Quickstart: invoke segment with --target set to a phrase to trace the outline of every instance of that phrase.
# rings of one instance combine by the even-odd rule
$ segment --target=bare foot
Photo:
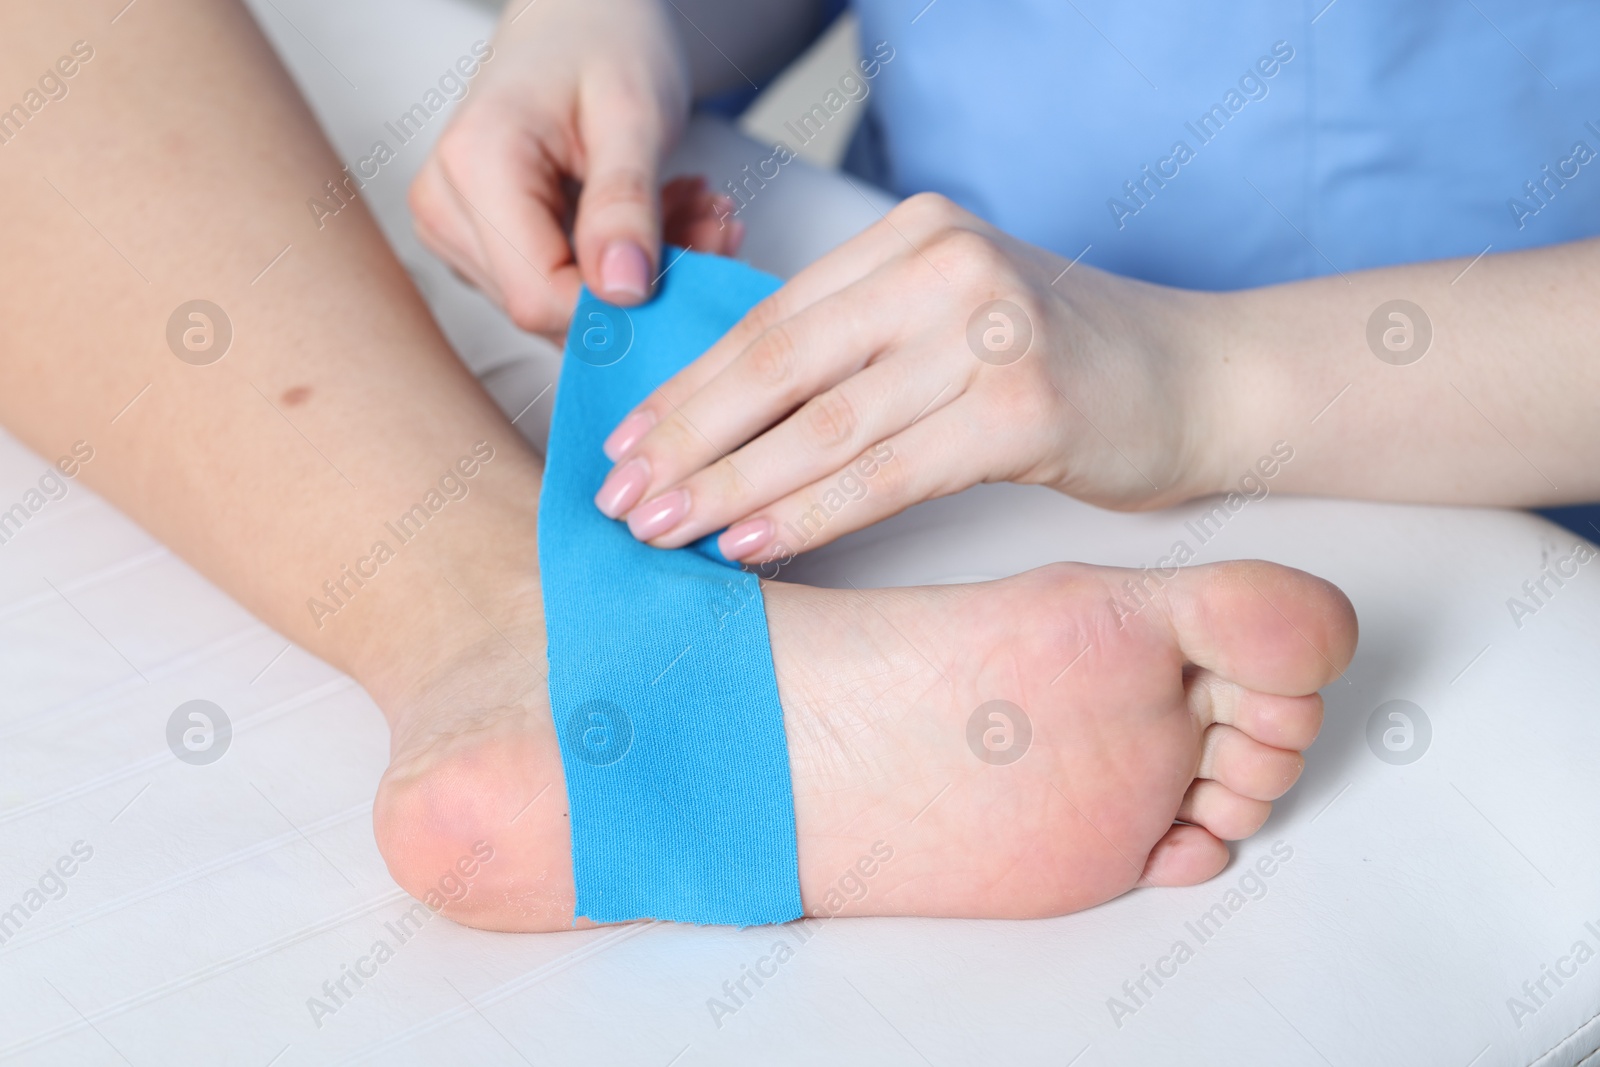
[[[1224,840],[1249,836],[1296,779],[1321,720],[1319,689],[1345,668],[1355,648],[1357,622],[1347,598],[1325,581],[1275,565],[1248,561],[1185,569],[1136,614],[1112,606],[1130,572],[1065,563],[979,585],[854,592],[769,584],[764,590],[791,760],[803,905],[810,914],[1044,917],[1093,906],[1140,884],[1189,885],[1213,877],[1228,861]],[[374,812],[378,841],[396,881],[461,922],[496,930],[570,929],[574,899],[564,785],[556,737],[544,695],[542,630],[532,617],[525,628],[491,638],[396,698],[394,760],[381,785]]]

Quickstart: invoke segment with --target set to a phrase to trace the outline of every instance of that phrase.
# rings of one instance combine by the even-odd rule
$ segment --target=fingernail
[[[628,519],[629,528],[635,539],[647,541],[662,535],[678,525],[687,515],[690,509],[690,495],[688,489],[680,489],[660,496],[633,510]]]
[[[612,470],[595,496],[594,501],[599,510],[608,517],[615,519],[627,513],[643,494],[649,482],[650,470],[646,460],[642,457],[630,460]]]
[[[753,555],[767,545],[772,539],[775,531],[770,519],[759,518],[742,522],[728,528],[718,539],[718,548],[727,559],[737,561]]]
[[[612,432],[603,445],[603,451],[608,458],[615,461],[625,454],[655,425],[657,418],[653,412],[645,410],[635,412],[626,417]]]
[[[649,260],[644,251],[631,241],[617,240],[608,245],[602,256],[600,264],[600,279],[605,295],[641,299],[647,295],[650,287]]]

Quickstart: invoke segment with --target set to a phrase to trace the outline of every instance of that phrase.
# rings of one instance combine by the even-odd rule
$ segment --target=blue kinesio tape
[[[549,690],[565,773],[570,815],[577,915],[599,922],[651,919],[742,925],[784,922],[801,916],[792,789],[784,725],[759,583],[721,556],[711,536],[683,549],[663,550],[637,542],[622,523],[603,517],[592,501],[611,465],[601,447],[610,430],[657,386],[712,344],[781,282],[732,260],[686,252],[674,259],[651,303],[624,311],[583,292],[569,331],[550,434],[539,516],[539,554],[548,639]],[[730,581],[737,583],[742,610],[728,610]]]

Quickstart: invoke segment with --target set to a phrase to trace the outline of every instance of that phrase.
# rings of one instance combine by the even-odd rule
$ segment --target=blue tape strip
[[[780,282],[734,261],[667,249],[672,264],[650,304],[625,311],[582,294],[568,337],[549,441],[539,516],[539,553],[548,638],[549,689],[566,777],[578,914],[600,923],[646,918],[739,925],[784,922],[801,916],[790,769],[760,584],[720,555],[711,536],[680,550],[660,550],[635,541],[622,523],[606,519],[591,502],[610,466],[601,449],[606,434],[652,389],[700,354]]]

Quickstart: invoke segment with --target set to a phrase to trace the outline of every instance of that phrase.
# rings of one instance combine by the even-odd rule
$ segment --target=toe
[[[1186,683],[1190,709],[1204,726],[1219,723],[1235,727],[1258,742],[1277,748],[1299,751],[1308,747],[1319,732],[1323,717],[1323,701],[1319,694],[1292,697],[1252,691],[1211,671],[1202,669],[1193,673]]]
[[[1313,693],[1342,673],[1352,657],[1357,639],[1357,621],[1349,600],[1332,584],[1300,571],[1260,561],[1242,561],[1184,569],[1170,588],[1169,602],[1179,642],[1188,660],[1250,689],[1265,693],[1299,696]]]
[[[1229,858],[1228,848],[1223,842],[1204,829],[1191,825],[1175,825],[1151,848],[1139,885],[1172,887],[1198,884],[1216,876],[1226,865]]]
[[[1234,727],[1219,724],[1206,728],[1203,738],[1200,762],[1196,777],[1216,780],[1240,796],[1265,801],[1274,800],[1282,795],[1296,782],[1305,763],[1299,752],[1281,749],[1260,743]]]
[[[1272,810],[1270,802],[1242,796],[1216,781],[1208,779],[1197,779],[1191,786],[1183,801],[1177,816],[1182,821],[1198,825],[1222,840],[1239,840],[1251,836],[1263,825]]]

